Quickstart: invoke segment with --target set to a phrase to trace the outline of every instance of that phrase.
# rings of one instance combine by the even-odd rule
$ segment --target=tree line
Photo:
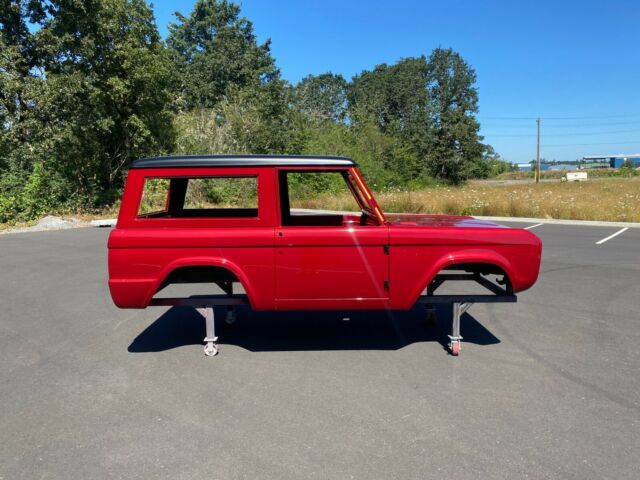
[[[454,50],[437,48],[427,56],[405,58],[392,65],[380,64],[347,80],[341,74],[328,73],[307,76],[294,85],[284,80],[270,51],[270,42],[258,43],[250,20],[242,16],[239,5],[226,0],[197,0],[190,14],[178,13],[165,41],[159,34],[151,6],[144,0],[0,0],[0,222],[32,219],[45,212],[94,209],[113,204],[119,197],[130,161],[149,155],[215,153],[269,153],[347,155],[357,160],[376,189],[417,187],[437,180],[458,183],[472,177],[483,177],[505,167],[491,147],[483,143],[476,117],[478,98],[474,69]]]

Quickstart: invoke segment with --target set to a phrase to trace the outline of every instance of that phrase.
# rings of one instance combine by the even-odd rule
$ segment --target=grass
[[[600,168],[598,169],[570,170],[573,171],[579,171],[586,172],[590,178],[626,178],[640,176],[640,169],[620,168],[615,169],[611,168]],[[502,180],[519,180],[534,179],[534,172],[527,172],[519,171],[517,172],[506,172],[498,175],[497,179]],[[541,179],[551,179],[558,180],[565,175],[568,171],[552,170],[547,170],[545,171],[541,171]]]
[[[393,212],[525,217],[585,220],[640,222],[640,177],[626,179],[614,178],[592,182],[553,183],[501,185],[480,185],[476,184],[459,187],[450,187],[442,186],[407,192],[385,193],[375,195],[384,212]],[[346,196],[332,196],[300,201],[300,206],[306,208],[324,208],[332,210],[353,210],[353,199]]]
[[[608,178],[595,181],[564,183],[548,183],[481,184],[475,183],[459,187],[438,186],[412,191],[402,191],[376,194],[376,198],[385,212],[424,213],[493,216],[505,216],[585,220],[640,222],[640,176],[629,178]],[[295,207],[353,211],[355,202],[350,195],[329,195],[313,198],[296,198]],[[71,216],[87,221],[94,218],[114,218],[117,214],[119,203],[100,212],[62,212],[63,216]],[[0,224],[0,231],[10,228],[31,226],[38,221]]]

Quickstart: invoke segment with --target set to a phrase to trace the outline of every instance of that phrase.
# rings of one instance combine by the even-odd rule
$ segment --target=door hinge
[[[384,244],[383,249],[384,254],[389,255],[389,249],[390,251],[389,245],[385,245]]]
[[[383,285],[385,291],[389,291],[390,287],[390,283],[389,280],[384,280]]]

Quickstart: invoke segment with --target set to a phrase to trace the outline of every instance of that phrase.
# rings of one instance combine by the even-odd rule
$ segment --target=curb
[[[499,223],[506,222],[540,224],[547,224],[566,225],[596,227],[625,228],[640,228],[640,222],[613,222],[601,221],[571,220],[519,217],[505,217],[483,216],[471,216],[477,219],[491,221]],[[90,226],[100,228],[108,228],[115,227],[118,219],[101,219],[90,221],[88,225],[84,222],[70,228],[76,228]],[[53,231],[61,229],[59,228],[33,229],[33,227],[24,227],[26,228],[11,229],[0,231],[0,235],[15,233],[24,233],[38,231]],[[342,212],[326,211],[326,213],[346,213]]]
[[[550,219],[544,218],[511,217],[476,216],[473,216],[474,218],[497,222],[517,222],[539,224],[537,223],[546,224],[571,225],[580,226],[605,227],[613,227],[622,228],[626,227],[631,228],[640,228],[640,223],[636,222],[619,222],[599,221],[577,220]]]
[[[579,220],[573,220],[542,218],[520,217],[507,217],[483,216],[469,215],[473,218],[496,222],[513,222],[539,224],[549,224],[568,225],[581,226],[625,228],[623,227],[634,228],[640,228],[640,223],[636,222],[619,222],[601,221]],[[351,213],[356,214],[360,212],[352,212],[325,210],[295,209],[301,212],[306,212],[311,213],[316,212],[320,212],[328,214],[338,214]],[[401,214],[404,212],[384,212],[390,214]]]
[[[116,225],[117,219],[101,219],[97,220],[92,220],[89,225],[100,228],[109,227],[113,227]]]
[[[474,218],[497,222],[514,222],[539,224],[537,223],[548,224],[601,227],[613,227],[622,228],[626,227],[633,228],[640,228],[640,223],[636,222],[620,222],[600,221],[578,220],[553,219],[545,218],[515,217],[476,216],[471,216]],[[91,226],[102,228],[116,226],[117,219],[101,219],[90,221]],[[313,212],[316,210],[298,209],[301,211]],[[335,211],[326,211],[326,213],[346,213]]]

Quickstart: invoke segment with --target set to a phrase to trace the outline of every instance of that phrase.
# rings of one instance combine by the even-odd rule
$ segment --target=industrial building
[[[577,169],[576,165],[572,164],[555,164],[550,166],[549,170],[556,171],[575,170]]]
[[[535,168],[535,163],[519,163],[515,165],[518,169],[518,171],[532,172]],[[541,163],[540,168],[541,171],[545,171],[550,169],[550,165],[543,163]]]
[[[603,163],[607,164],[611,168],[620,168],[626,160],[631,160],[636,168],[640,167],[640,154],[616,154],[614,155],[588,156],[583,157],[583,162],[588,164],[595,163]]]

